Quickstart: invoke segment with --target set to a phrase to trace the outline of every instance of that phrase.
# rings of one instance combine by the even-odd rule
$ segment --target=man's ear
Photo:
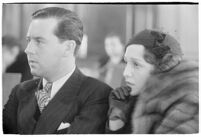
[[[76,46],[76,42],[73,40],[68,40],[64,42],[65,46],[64,44],[65,48],[64,56],[67,56],[71,54],[75,54],[74,53]]]

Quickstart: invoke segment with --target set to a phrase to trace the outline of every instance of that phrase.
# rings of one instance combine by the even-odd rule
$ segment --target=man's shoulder
[[[88,93],[92,92],[96,94],[96,93],[98,94],[100,93],[109,94],[112,89],[110,86],[103,82],[95,78],[89,77],[87,76],[83,83],[82,84],[81,89],[87,91]]]
[[[106,88],[112,88],[110,86],[103,82],[95,78],[87,76],[85,82],[84,80],[84,84],[89,85],[87,86],[93,87]]]

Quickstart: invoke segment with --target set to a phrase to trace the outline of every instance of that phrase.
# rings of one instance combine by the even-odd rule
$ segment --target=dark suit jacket
[[[35,117],[38,109],[37,101],[35,95],[35,93],[41,84],[41,80],[39,79],[32,80],[26,81],[16,86],[13,90],[6,105],[4,106],[3,115],[3,127],[4,133],[15,134],[51,134],[55,133],[84,134],[97,134],[104,133],[105,125],[107,119],[108,103],[108,96],[111,89],[109,86],[95,79],[85,76],[76,68],[75,72],[72,75],[49,103],[38,118],[38,121]],[[69,128],[58,131],[58,128],[62,122],[66,123],[67,122],[71,124]]]

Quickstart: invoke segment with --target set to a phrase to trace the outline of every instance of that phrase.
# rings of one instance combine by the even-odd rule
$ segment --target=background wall
[[[133,8],[133,24],[129,24],[131,25],[133,30],[133,34],[135,34],[140,31],[146,28],[151,29],[159,29],[172,35],[179,41],[183,50],[185,59],[186,58],[194,59],[198,60],[198,42],[199,34],[198,36],[199,31],[198,26],[198,5],[134,5]]]
[[[158,5],[122,4],[108,4],[103,4],[3,4],[2,21],[2,35],[12,35],[21,40],[22,45],[21,49],[24,50],[26,47],[26,35],[31,18],[31,14],[35,11],[42,8],[46,7],[55,6],[66,8],[76,12],[79,16],[83,22],[84,26],[84,30],[85,36],[79,52],[83,54],[77,60],[77,64],[80,68],[82,72],[93,77],[98,78],[99,76],[98,61],[101,57],[106,55],[104,48],[104,39],[107,33],[113,32],[118,33],[122,38],[124,44],[134,35],[142,30],[147,29],[158,29],[166,32],[174,36],[180,43],[184,53],[184,57],[191,59],[198,60],[198,5],[189,5],[185,4],[175,5]],[[12,88],[18,83],[20,78],[18,74],[10,76],[5,74],[2,78],[3,80],[3,105],[6,102]],[[119,71],[115,71],[113,75],[113,81],[120,81],[122,77],[118,74],[122,74],[123,68]]]
[[[58,4],[3,4],[2,34],[4,35],[8,34],[13,35],[22,40],[23,45],[22,49],[26,48],[26,44],[25,40],[26,34],[30,20],[31,14],[36,10],[44,7],[55,6],[63,7],[75,11],[79,15],[82,20],[84,24],[85,29],[85,33],[88,38],[87,47],[88,51],[87,54],[87,58],[93,58],[96,60],[101,56],[105,56],[104,45],[104,38],[106,34],[112,31],[115,32],[120,33],[122,37],[124,43],[126,43],[131,36],[142,30],[146,28],[156,29],[160,29],[171,34],[180,41],[182,48],[184,52],[185,58],[189,58],[198,60],[198,5],[185,5],[187,4],[179,5],[145,5],[133,4],[131,5],[123,3],[125,4]]]

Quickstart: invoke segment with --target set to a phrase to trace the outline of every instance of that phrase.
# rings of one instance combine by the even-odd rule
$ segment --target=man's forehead
[[[42,37],[45,33],[49,33],[53,32],[57,24],[57,20],[53,18],[48,18],[46,19],[36,19],[32,20],[29,26],[28,33],[27,31],[27,36],[36,37]]]
[[[47,17],[43,18],[34,18],[30,21],[32,22],[35,21],[33,22],[42,21],[46,21],[50,23],[49,21],[53,22],[57,22],[59,20],[55,17]]]

